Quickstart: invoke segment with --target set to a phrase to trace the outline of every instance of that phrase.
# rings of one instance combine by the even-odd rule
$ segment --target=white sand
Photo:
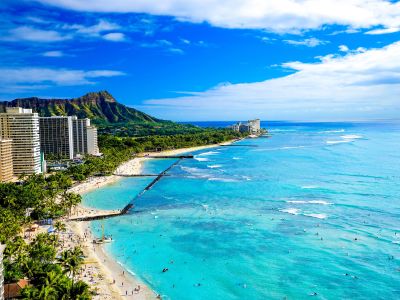
[[[139,157],[130,160],[126,162],[119,166],[115,172],[115,175],[94,177],[89,178],[85,181],[76,185],[68,190],[71,192],[77,193],[82,195],[83,194],[93,190],[115,182],[122,177],[117,175],[137,175],[141,174],[142,168],[142,163],[146,158]]]
[[[156,299],[157,295],[137,278],[125,270],[113,259],[108,256],[101,245],[93,244],[93,238],[87,222],[68,222],[68,228],[71,229],[75,236],[68,237],[68,242],[72,241],[70,247],[79,244],[82,248],[86,257],[85,260],[85,266],[79,278],[88,283],[92,289],[96,290],[97,294],[94,298],[95,300],[112,299],[135,299],[139,300],[152,299]],[[139,287],[139,291],[134,291]]]

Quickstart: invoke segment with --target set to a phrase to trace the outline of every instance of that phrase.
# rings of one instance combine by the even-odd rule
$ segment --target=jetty
[[[126,177],[143,177],[148,176],[146,177],[154,176],[156,177],[136,196],[127,204],[124,208],[117,212],[107,213],[100,213],[96,215],[82,217],[72,218],[67,221],[91,221],[105,219],[113,217],[121,216],[127,214],[134,206],[134,202],[139,198],[146,192],[152,188],[155,184],[165,176],[169,176],[167,173],[183,159],[192,158],[194,157],[191,154],[186,156],[165,156],[163,157],[159,156],[153,158],[179,158],[167,168],[158,174],[131,175],[122,175]]]

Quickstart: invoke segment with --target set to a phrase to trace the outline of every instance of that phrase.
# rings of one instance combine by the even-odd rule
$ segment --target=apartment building
[[[12,181],[13,177],[13,169],[12,150],[12,140],[10,139],[4,139],[0,138],[0,182],[8,182]]]
[[[73,159],[74,157],[73,123],[73,117],[69,116],[54,116],[52,117],[40,117],[40,144],[41,150],[44,154],[46,159],[50,157],[58,158]]]
[[[88,126],[90,127],[87,127],[87,142],[88,154],[95,155],[99,155],[98,140],[97,128],[92,126]]]
[[[99,153],[97,141],[97,129],[91,125],[90,119],[84,118],[86,119],[77,119],[75,116],[72,121],[73,125],[73,129],[74,151],[75,155],[79,154],[83,154],[98,155]]]
[[[25,109],[18,107],[10,107],[6,109],[6,113],[0,113],[0,139],[12,139],[12,150],[13,170],[15,175],[30,174],[42,173],[42,164],[40,152],[39,118],[37,113],[33,113],[31,109]]]

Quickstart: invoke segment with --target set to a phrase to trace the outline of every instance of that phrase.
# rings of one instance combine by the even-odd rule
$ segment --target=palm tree
[[[70,299],[84,300],[88,300],[91,299],[91,294],[89,288],[89,286],[84,282],[80,280],[74,284],[73,285],[70,290]]]
[[[60,257],[58,260],[64,271],[64,272],[69,273],[72,278],[75,279],[75,275],[79,270],[83,262],[83,252],[81,248],[79,247],[75,247],[75,248],[71,250],[67,250],[62,252]]]
[[[57,221],[54,226],[54,228],[55,228],[57,232],[65,232],[66,230],[66,225],[60,221]]]

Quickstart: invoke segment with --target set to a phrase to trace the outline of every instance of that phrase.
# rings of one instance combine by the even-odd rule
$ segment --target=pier
[[[165,176],[170,176],[166,173],[183,159],[189,158],[193,158],[193,156],[178,156],[174,157],[168,156],[163,157],[159,156],[153,158],[178,158],[178,160],[173,163],[167,168],[159,174],[154,174],[132,175],[119,175],[117,176],[132,177],[152,177],[157,176],[134,198],[122,209],[118,212],[99,214],[91,216],[73,218],[68,221],[91,221],[105,219],[113,217],[121,216],[127,214],[134,206],[134,202],[139,198],[146,192],[152,188],[155,184]]]

